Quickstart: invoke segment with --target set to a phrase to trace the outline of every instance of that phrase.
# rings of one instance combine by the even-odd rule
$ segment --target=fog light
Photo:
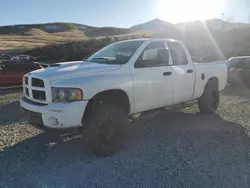
[[[54,126],[59,124],[57,118],[53,117],[49,117],[48,120],[48,122],[49,124]]]

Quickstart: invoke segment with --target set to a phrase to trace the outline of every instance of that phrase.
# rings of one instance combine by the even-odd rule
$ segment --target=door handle
[[[187,70],[187,73],[193,73],[193,71],[194,70],[191,69]]]
[[[164,76],[168,76],[172,75],[172,72],[164,72],[163,74]]]

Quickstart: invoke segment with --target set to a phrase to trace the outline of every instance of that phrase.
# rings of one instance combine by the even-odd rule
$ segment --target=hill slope
[[[69,42],[70,41],[77,41],[86,39],[94,37],[96,38],[101,37],[106,37],[120,35],[132,34],[137,31],[130,29],[110,27],[105,27],[99,28],[81,24],[73,23],[61,23],[56,23],[39,24],[27,25],[22,25],[4,26],[0,27],[0,50],[17,49],[30,49],[39,46]]]
[[[37,24],[25,25],[20,25],[4,26],[0,27],[0,34],[8,35],[9,34],[15,34],[20,35],[28,30],[33,29],[38,29],[44,32],[48,33],[67,32],[71,30],[76,30],[83,31],[87,29],[94,28],[94,27],[86,25],[79,24],[73,23],[66,23],[56,22],[54,23]]]
[[[72,51],[74,50],[74,59],[88,55],[91,51],[95,51],[104,45],[113,42],[109,39],[103,37],[120,36],[115,38],[117,40],[146,37],[157,37],[172,38],[183,41],[187,46],[192,55],[199,56],[208,61],[223,59],[226,59],[232,56],[243,55],[250,55],[250,38],[249,25],[247,24],[226,22],[218,19],[191,22],[175,24],[171,24],[158,19],[157,19],[131,27],[128,29],[124,28],[106,27],[101,28],[72,23],[55,23],[28,25],[10,26],[0,27],[0,50],[11,49],[31,49],[31,48],[51,45],[50,47],[40,48],[35,51],[34,55],[39,56],[41,55],[48,58],[56,61],[60,61],[63,53],[66,58],[62,58],[68,60],[72,60]],[[72,45],[73,41],[83,41],[81,42],[75,42],[77,44]],[[64,45],[61,43],[69,43]],[[71,49],[73,45],[75,49]],[[96,38],[100,39],[97,42]]]
[[[145,23],[140,24],[132,26],[131,29],[143,30],[147,30],[155,32],[160,32],[168,30],[176,30],[176,29],[175,25],[164,21],[159,19],[156,19],[149,21]]]
[[[202,21],[201,20],[190,22],[185,22],[179,23],[175,25],[178,29],[183,30],[187,29],[192,30],[197,30],[201,29],[208,28],[211,30],[227,30],[238,29],[245,28],[249,27],[249,24],[243,23],[237,23],[224,21],[220,19],[210,19],[212,20],[208,20]]]
[[[131,28],[139,30],[147,30],[156,32],[171,31],[177,30],[181,31],[187,29],[196,30],[203,29],[206,27],[213,30],[219,30],[224,29],[229,30],[234,29],[245,28],[249,27],[249,24],[243,23],[237,23],[224,21],[220,19],[214,19],[202,21],[200,20],[189,22],[183,22],[175,24],[172,24],[159,19],[155,19],[150,21],[136,25],[132,26]]]
[[[203,57],[203,59],[210,61],[222,59],[226,59],[233,56],[242,55],[250,55],[250,34],[249,30],[250,26],[249,24],[228,22],[218,19],[214,19],[202,21],[197,21],[180,23],[176,24],[170,24],[158,19],[156,19],[151,21],[134,26],[130,27],[133,28],[154,31],[153,37],[161,37],[172,38],[180,40],[184,42],[187,46],[192,55]]]
[[[131,29],[120,28],[110,27],[104,27],[100,28],[95,28],[84,31],[84,34],[88,37],[98,37],[105,36],[103,37],[111,36],[122,35],[131,33],[136,32],[135,30]]]

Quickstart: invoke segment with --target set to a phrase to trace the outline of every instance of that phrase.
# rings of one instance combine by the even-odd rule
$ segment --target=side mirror
[[[118,64],[123,64],[127,63],[130,57],[131,57],[131,53],[129,52],[118,52],[116,55],[116,61],[120,63]]]
[[[158,49],[157,51],[159,60],[162,61],[167,62],[169,65],[169,50],[167,49]]]

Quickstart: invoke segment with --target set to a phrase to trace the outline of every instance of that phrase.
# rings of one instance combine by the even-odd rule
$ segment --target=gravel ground
[[[47,187],[71,187],[179,187],[215,187],[250,188],[250,91],[243,88],[227,88],[221,96],[221,104],[217,114],[208,116],[201,115],[198,111],[196,105],[177,111],[163,111],[152,116],[134,122],[130,124],[131,133],[129,141],[125,148],[114,156],[106,158],[98,158],[89,154],[80,136],[71,136],[53,137],[28,125],[25,117],[19,109],[18,99],[20,95],[18,89],[0,93],[0,187],[36,187],[40,188]]]

